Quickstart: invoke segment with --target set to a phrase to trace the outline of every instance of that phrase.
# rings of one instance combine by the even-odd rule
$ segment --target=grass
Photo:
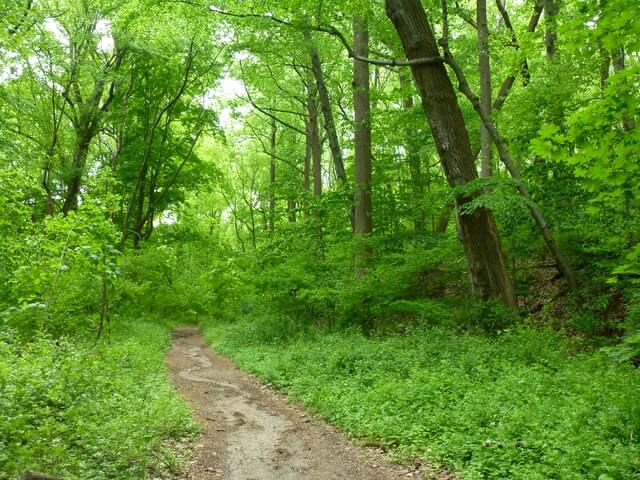
[[[165,444],[171,439],[181,439],[196,431],[189,409],[167,380],[163,357],[169,342],[168,328],[153,322],[130,321],[117,326],[112,337],[96,346],[89,342],[76,340],[37,338],[26,344],[17,343],[8,331],[0,333],[0,479],[16,478],[26,470],[42,471],[66,479],[141,479],[150,474],[157,478],[177,468],[178,460]]]
[[[361,441],[385,446],[393,456],[402,459],[424,459],[451,467],[467,479],[576,479],[619,480],[640,479],[640,401],[640,374],[630,366],[615,364],[597,352],[570,354],[568,344],[555,333],[516,328],[495,337],[458,334],[439,328],[414,329],[402,335],[367,337],[352,331],[324,334],[297,327],[291,319],[277,320],[266,318],[245,318],[234,323],[208,322],[204,327],[207,339],[221,352],[232,357],[237,364],[287,392],[313,410]]]

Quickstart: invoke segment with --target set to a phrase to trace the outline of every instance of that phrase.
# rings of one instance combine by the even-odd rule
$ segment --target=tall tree
[[[487,17],[487,9],[486,0],[477,0],[477,32],[478,38],[479,60],[480,92],[480,100],[483,111],[489,116],[491,115],[492,95],[491,73],[489,47],[489,31]],[[492,148],[491,137],[485,126],[481,124],[480,131],[480,141],[482,158],[481,163],[481,175],[489,178],[492,174]]]
[[[331,102],[323,70],[321,58],[310,31],[305,30],[305,37],[310,52],[311,66],[318,94],[320,106],[324,121],[324,126],[327,136],[334,164],[335,174],[339,181],[346,185],[348,181],[344,166],[343,154],[341,149]]]
[[[354,59],[354,76],[353,80],[354,94],[355,152],[355,179],[354,196],[355,206],[354,233],[360,237],[369,235],[372,231],[371,170],[371,123],[370,82],[369,65],[365,62]],[[368,57],[369,45],[369,37],[367,20],[366,16],[356,16],[353,21],[354,39],[354,52],[360,57]],[[367,238],[361,239],[359,250],[356,256],[356,275],[364,276],[370,253],[370,246]]]
[[[462,186],[476,179],[477,174],[468,134],[453,87],[441,60],[436,41],[428,22],[425,10],[418,0],[386,0],[386,10],[400,37],[408,60],[436,59],[428,62],[415,62],[411,68],[445,173],[451,186],[456,187]],[[500,298],[510,308],[517,308],[512,283],[507,271],[498,233],[491,211],[481,206],[471,211],[462,213],[458,216],[459,234],[467,256],[470,281],[473,292],[484,298]],[[456,198],[457,207],[462,210],[472,199],[474,195],[458,194]]]

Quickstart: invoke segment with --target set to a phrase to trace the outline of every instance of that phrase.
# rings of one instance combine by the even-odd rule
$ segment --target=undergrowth
[[[212,321],[204,324],[207,340],[241,366],[288,393],[362,442],[381,445],[399,459],[424,459],[454,468],[467,480],[486,479],[573,479],[626,480],[640,477],[640,405],[638,399],[640,376],[630,365],[613,364],[610,359],[597,351],[579,352],[556,333],[519,328],[506,329],[496,336],[462,334],[434,326],[405,330],[403,334],[364,336],[357,331],[323,333],[313,328],[297,326],[292,320],[267,318],[245,318],[232,323]]]
[[[178,462],[165,443],[170,439],[181,439],[196,431],[188,408],[167,380],[163,359],[169,338],[167,328],[152,322],[137,321],[119,325],[111,338],[95,346],[92,342],[40,336],[27,343],[15,342],[16,334],[7,330],[0,333],[0,479],[14,479],[27,470],[43,471],[65,479],[140,479],[151,473],[155,478],[176,469]]]

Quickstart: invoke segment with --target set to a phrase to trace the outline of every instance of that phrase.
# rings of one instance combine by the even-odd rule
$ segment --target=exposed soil
[[[450,478],[446,472],[435,473],[415,466],[409,467],[389,464],[379,452],[355,445],[333,427],[304,411],[300,406],[285,403],[283,396],[260,383],[255,377],[239,370],[230,360],[215,353],[208,347],[197,328],[180,328],[173,333],[173,347],[167,355],[171,377],[184,397],[194,406],[196,418],[203,426],[203,431],[197,442],[194,454],[185,472],[178,478],[193,480],[214,479],[237,480],[285,480],[334,479],[367,480]]]

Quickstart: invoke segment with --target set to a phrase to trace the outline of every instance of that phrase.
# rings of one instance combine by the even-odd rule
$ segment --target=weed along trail
[[[256,378],[237,369],[230,360],[215,353],[208,347],[197,328],[180,328],[173,333],[173,347],[167,355],[171,377],[184,397],[195,407],[197,420],[203,425],[203,431],[197,442],[195,455],[189,463],[183,479],[266,480],[322,479],[381,480],[405,478],[427,478],[423,472],[386,463],[380,454],[354,445],[332,427],[307,414],[299,407],[286,404],[280,395],[261,385]]]

